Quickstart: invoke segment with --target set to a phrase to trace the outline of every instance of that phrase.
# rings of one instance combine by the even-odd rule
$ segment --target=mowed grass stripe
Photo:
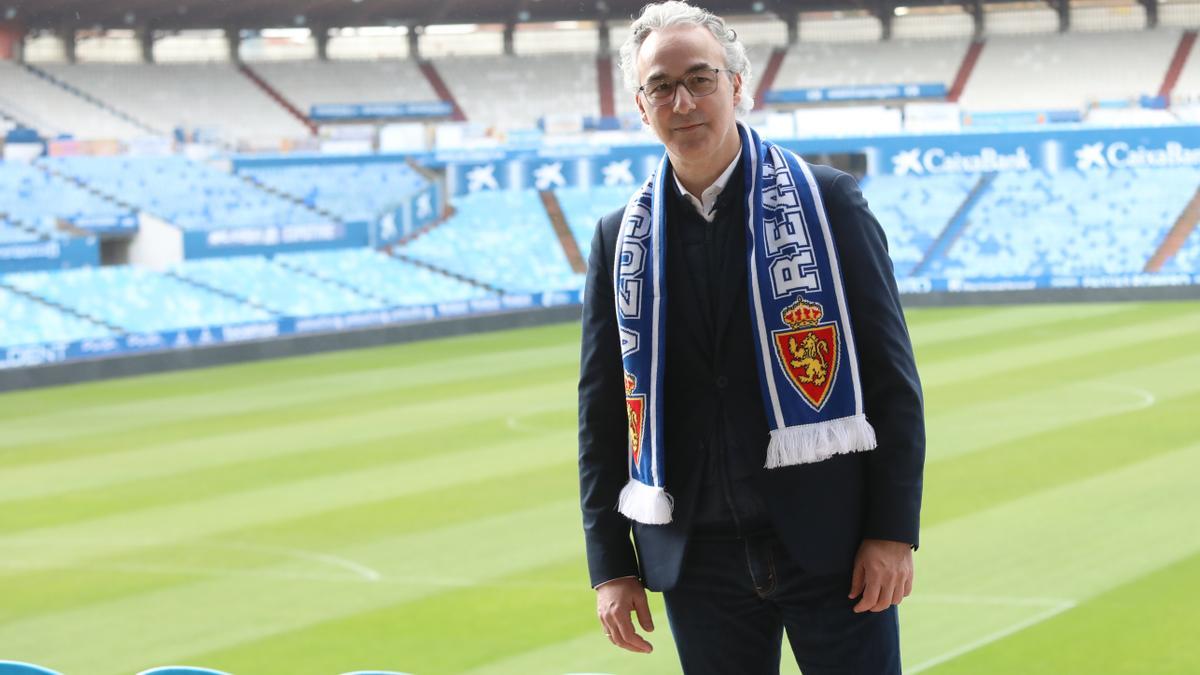
[[[992,360],[1003,356],[980,355],[979,360],[991,373],[974,378],[967,378],[948,385],[924,387],[927,414],[930,419],[944,413],[952,413],[960,406],[985,404],[1026,396],[1038,391],[1057,386],[1067,386],[1080,381],[1110,379],[1114,385],[1137,386],[1121,382],[1121,371],[1150,367],[1193,356],[1196,351],[1187,340],[1176,336],[1161,338],[1150,337],[1132,346],[1120,346],[1104,351],[1094,351],[1071,356],[1065,356],[1048,363],[1022,364],[1013,363],[1007,371],[993,366]]]
[[[1197,439],[1194,411],[1200,410],[1199,392],[1140,410],[1115,414],[995,445],[986,450],[927,463],[924,480],[922,524],[928,526],[967,516],[1049,489],[1061,487],[1082,479],[1091,478],[1169,453]]]
[[[968,355],[939,360],[929,359],[919,353],[918,362],[923,384],[927,387],[937,387],[1007,372],[1017,367],[1046,366],[1058,360],[1107,351],[1121,347],[1131,348],[1148,339],[1183,338],[1194,337],[1200,333],[1200,311],[1193,307],[1189,311],[1179,312],[1133,325],[1120,325],[1092,331],[1082,336],[1078,334],[1052,335],[1042,341],[1036,338],[1023,341],[1008,342],[989,351],[985,360],[975,353]]]
[[[574,637],[585,630],[613,649],[602,636],[593,609],[594,593],[586,584],[583,559],[577,559],[538,567],[497,579],[495,583],[440,592],[426,597],[327,621],[229,649],[189,656],[188,663],[207,663],[234,673],[268,673],[280,663],[295,662],[290,675],[330,675],[351,669],[386,668],[418,673],[459,673],[497,659],[535,649],[546,642]]]
[[[244,461],[226,462],[182,472],[171,471],[159,476],[110,481],[99,487],[10,501],[4,504],[4,518],[0,520],[0,533],[11,533],[26,529],[41,528],[193,501],[199,501],[275,485],[391,465],[401,461],[410,461],[506,441],[540,444],[543,436],[572,428],[575,415],[573,406],[497,419],[484,419],[475,424],[457,427],[452,433],[437,427],[420,431],[407,431],[397,428],[364,441],[351,440],[324,442],[312,448],[300,447],[283,454],[265,454],[247,450]],[[574,447],[562,447],[561,460],[575,457]]]
[[[202,394],[170,401],[149,401],[97,408],[86,412],[66,412],[46,418],[6,422],[7,432],[1,441],[0,462],[7,465],[59,459],[84,453],[92,455],[152,442],[157,438],[196,433],[210,427],[231,431],[253,429],[256,424],[357,412],[370,412],[401,405],[416,405],[437,399],[460,396],[465,392],[483,395],[511,390],[513,386],[562,382],[577,373],[577,357],[560,359],[551,354],[545,360],[533,355],[505,360],[506,368],[475,369],[456,378],[456,367],[446,366],[441,376],[435,368],[421,379],[415,377],[397,378],[373,376],[369,383],[326,383],[302,380],[286,389],[274,386],[223,392],[219,395]],[[63,416],[71,417],[71,424],[64,424]]]
[[[468,426],[478,420],[484,423],[518,414],[575,408],[574,391],[559,378],[536,386],[512,386],[485,394],[462,389],[454,396],[407,404],[391,403],[360,411],[358,405],[343,413],[292,417],[289,413],[272,422],[260,417],[258,425],[248,421],[247,429],[212,436],[204,435],[197,426],[198,439],[188,435],[140,449],[83,456],[79,458],[6,469],[0,476],[0,502],[37,496],[53,495],[132,480],[173,475],[199,469],[310,451],[345,444],[359,443],[439,429],[450,439],[458,427]]]
[[[1084,480],[1070,480],[1000,507],[926,529],[925,541],[917,557],[917,592],[901,606],[903,651],[906,664],[914,665],[1042,612],[1075,593],[1081,597],[1121,583],[1200,545],[1198,536],[1161,546],[1161,537],[1141,532],[1140,519],[1167,516],[1156,524],[1160,533],[1186,523],[1189,503],[1178,503],[1184,513],[1175,512],[1171,493],[1154,500],[1137,499],[1148,490],[1185,491],[1187,479],[1175,472],[1200,463],[1200,446],[1178,451],[1160,461],[1138,464]],[[644,657],[610,654],[586,632],[579,636],[537,648],[470,671],[470,675],[516,675],[521,673],[608,672],[636,675],[675,671],[674,658],[655,662]],[[1010,557],[1028,550],[1047,566],[1063,563],[1046,585],[1036,584],[1036,571],[1027,572],[1026,583],[993,583],[997,569],[1012,577],[1029,568],[1010,563]],[[1133,498],[1134,505],[1110,533],[1095,533],[1098,524],[1094,511],[1097,500]],[[1079,572],[1071,565],[1087,563],[1088,583],[1070,584],[1056,583],[1064,576]],[[1008,673],[1025,671],[1014,658],[1007,669],[970,668],[953,672]],[[1093,565],[1094,560],[1114,561],[1115,577],[1106,579],[1104,565]],[[1088,533],[1060,543],[1058,531]],[[660,632],[653,637],[660,652],[670,637]],[[1066,669],[1045,672],[1108,672],[1101,669]],[[993,561],[990,551],[1002,548],[1006,554]],[[1151,604],[1161,604],[1163,595],[1146,599]],[[783,672],[796,672],[793,664],[784,663]],[[1021,523],[1041,523],[1024,532]],[[1031,648],[1023,653],[1026,660],[1038,652]],[[1058,558],[1060,548],[1068,549],[1071,555]],[[971,490],[970,483],[958,483],[960,490]],[[1049,639],[1039,646],[1048,651]],[[942,573],[949,568],[957,572],[953,575]],[[1097,624],[1096,635],[1105,634]],[[983,659],[971,665],[987,665]],[[1194,495],[1191,504],[1200,504]]]
[[[243,555],[239,545],[252,544],[263,548],[326,551],[347,548],[394,536],[465,524],[507,513],[531,509],[550,501],[568,501],[577,495],[574,464],[564,463],[520,473],[460,484],[440,490],[411,494],[376,502],[345,507],[282,522],[231,530],[212,537],[199,537],[162,546],[152,546],[87,561],[82,566],[45,569],[43,563],[35,561],[30,566],[44,569],[19,569],[0,563],[0,567],[14,573],[0,578],[0,623],[107,601],[190,583],[232,568],[244,573],[266,570],[282,561],[280,555]],[[154,572],[136,569],[141,562],[156,565]],[[337,571],[315,565],[314,572]]]
[[[958,342],[1012,330],[1060,326],[1065,322],[1072,322],[1099,317],[1118,317],[1132,310],[1134,306],[1123,303],[1097,303],[1093,304],[1056,304],[1003,306],[987,308],[974,308],[968,315],[931,322],[916,323],[910,321],[910,334],[912,341],[926,349],[945,342]],[[940,309],[930,310],[911,310],[906,317],[910,319],[916,316],[941,316],[945,313]]]
[[[1043,320],[1031,325],[1018,322],[1012,325],[992,321],[994,314],[981,315],[978,319],[988,329],[969,336],[957,336],[963,331],[955,331],[954,336],[943,340],[937,333],[925,336],[935,338],[927,342],[913,340],[919,363],[923,365],[965,357],[972,357],[998,350],[1044,343],[1064,336],[1084,336],[1090,333],[1137,325],[1150,321],[1179,316],[1179,311],[1168,307],[1149,304],[1127,304],[1118,306],[1115,311],[1101,314],[1094,313],[1079,315],[1066,311],[1061,317],[1045,316]]]
[[[449,373],[454,373],[452,362],[460,362],[466,369],[477,368],[480,372],[503,367],[509,362],[524,363],[543,352],[547,358],[566,357],[572,343],[578,346],[579,324],[554,325],[312,355],[293,357],[31,390],[0,395],[0,421],[28,419],[52,411],[87,411],[123,404],[175,400],[181,403],[198,395],[219,399],[222,393],[263,386],[273,389],[294,390],[304,381],[324,381],[333,384],[391,376],[400,380],[439,381],[439,369],[449,366]]]
[[[447,527],[383,539],[335,552],[339,555],[377,569],[384,575],[378,583],[355,580],[320,582],[290,577],[289,572],[310,571],[313,563],[295,562],[274,566],[279,577],[235,576],[203,581],[3,624],[0,628],[0,653],[47,664],[64,672],[107,674],[135,672],[149,664],[170,663],[194,654],[234,647],[334,619],[462,588],[488,584],[520,572],[553,563],[580,559],[581,536],[546,536],[550,533],[578,532],[577,502],[572,500]],[[89,636],[85,644],[77,636]]]
[[[1006,675],[1012,673],[1055,675],[1063,673],[1104,673],[1110,675],[1192,675],[1200,671],[1200,652],[1193,648],[1196,627],[1200,625],[1200,604],[1187,601],[1200,595],[1200,555],[1193,555],[1093,598],[1069,611],[930,670],[932,675]]]
[[[1157,405],[1200,391],[1200,355],[1177,342],[1171,347],[1189,355],[1171,358],[1159,355],[1159,359],[1129,360],[1117,367],[1098,364],[1099,377],[1045,383],[1039,387],[1027,388],[1023,394],[976,402],[964,396],[956,407],[939,406],[943,412],[927,414],[927,461],[938,461],[1057,429],[1088,423],[1093,420]],[[987,391],[989,382],[980,382],[980,389]],[[1190,373],[1195,377],[1180,377]]]
[[[1194,527],[1195,514],[1200,512],[1200,491],[1195,490],[1195,475],[1200,469],[1200,444],[1193,445],[1086,479],[1075,481],[924,529],[917,561],[917,581],[914,593],[943,598],[973,597],[1080,602],[1200,551],[1200,530]],[[1011,608],[993,609],[986,603],[959,603],[952,612],[936,603],[912,603],[906,614],[905,662],[911,666],[933,659],[1014,624]],[[1025,618],[1046,611],[1046,604],[1026,606]]]
[[[573,447],[575,432],[548,434],[542,443],[532,444],[519,439],[361,470],[274,485],[269,483],[257,489],[46,528],[32,529],[0,537],[0,546],[8,552],[8,562],[22,567],[37,563],[53,566],[72,564],[150,546],[190,540],[255,525],[275,523],[348,506],[385,500],[409,494],[440,490],[458,484],[498,476],[510,476],[558,462],[574,461],[574,452],[564,455],[562,448]]]

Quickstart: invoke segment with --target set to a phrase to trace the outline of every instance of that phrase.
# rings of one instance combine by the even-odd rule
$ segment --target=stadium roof
[[[624,21],[636,13],[648,0],[0,0],[0,17],[17,20],[29,29],[88,28],[130,28],[144,26],[168,30],[196,28],[249,28],[311,26],[338,27],[380,25],[421,25],[471,23],[503,23],[598,19],[606,17]],[[799,11],[852,10],[890,11],[893,6],[954,6],[960,3],[946,0],[757,0],[701,0],[700,4],[719,13],[744,15],[757,10],[782,16]]]

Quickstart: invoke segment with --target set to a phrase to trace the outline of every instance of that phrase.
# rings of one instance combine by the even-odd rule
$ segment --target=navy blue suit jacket
[[[686,273],[676,247],[666,246],[667,304],[664,385],[664,483],[676,502],[670,525],[633,524],[615,509],[619,492],[627,480],[627,429],[623,373],[613,295],[613,256],[622,210],[615,211],[600,220],[592,243],[584,299],[579,397],[579,465],[583,521],[591,585],[620,577],[638,575],[649,590],[670,590],[678,579],[699,486],[703,451],[712,415],[725,415],[730,454],[754,465],[749,469],[766,502],[775,533],[805,570],[814,574],[849,573],[858,546],[865,537],[917,544],[925,445],[922,394],[883,232],[851,175],[816,164],[812,168],[825,204],[840,261],[860,366],[866,416],[876,431],[879,446],[873,451],[836,456],[823,462],[769,470],[763,469],[769,429],[757,374],[747,286],[744,236],[731,238],[741,246],[726,258],[732,280],[717,292],[715,330],[705,330],[689,303],[674,301],[687,293]]]

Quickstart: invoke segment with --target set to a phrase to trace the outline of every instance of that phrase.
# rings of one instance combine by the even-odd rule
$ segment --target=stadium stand
[[[634,188],[630,185],[584,188],[561,188],[555,190],[561,207],[584,260],[588,259],[592,239],[599,219],[625,204]]]
[[[301,198],[309,206],[336,214],[343,220],[373,220],[385,211],[398,205],[403,199],[428,186],[429,182],[414,169],[403,162],[387,162],[293,165],[245,168],[239,172],[260,183]]]
[[[52,137],[69,136],[84,139],[118,139],[127,140],[145,136],[147,131],[103,108],[37,75],[25,66],[0,60],[0,108],[25,123]]]
[[[1171,274],[1191,273],[1200,268],[1200,227],[1192,231],[1184,244],[1176,254],[1167,260],[1159,272]]]
[[[388,306],[406,306],[479,299],[490,294],[483,288],[376,251],[365,249],[353,249],[343,251],[313,252],[277,255],[274,259],[276,263],[352,289],[362,295],[380,299]]]
[[[582,288],[584,276],[573,272],[536,191],[529,189],[509,192],[479,192],[461,197],[455,202],[457,213],[439,226],[396,251],[412,258],[509,292],[533,292]]]
[[[55,308],[47,304],[31,299],[0,284],[0,347],[7,347],[50,342],[70,341],[110,337],[115,333],[110,329],[97,323]],[[4,277],[0,281],[7,282],[8,278]]]
[[[1174,93],[1178,94],[1184,97],[1189,97],[1195,100],[1200,99],[1200,40],[1192,38],[1192,46],[1173,89]],[[1192,30],[1193,34],[1197,31]]]
[[[105,194],[114,196],[182,228],[200,230],[270,225],[309,224],[327,222],[327,218],[300,203],[268,192],[239,177],[182,157],[68,157],[43,159],[40,164],[52,170],[75,178]]]
[[[93,218],[128,214],[128,209],[98,196],[63,178],[46,173],[32,166],[14,162],[0,162],[0,212],[33,228],[47,236],[63,236],[62,232],[55,227],[54,219]]]
[[[15,222],[0,213],[0,244],[11,243],[21,243],[39,240],[45,236]]]
[[[1163,28],[1133,32],[1071,33],[1028,36],[998,36],[989,38],[960,99],[963,108],[970,111],[1081,109],[1093,102],[1137,100],[1140,96],[1157,94],[1182,32],[1178,29]],[[1102,72],[1105,77],[1094,77]]]
[[[862,190],[888,239],[889,250],[897,276],[907,276],[922,261],[938,236],[944,229],[979,179],[977,174],[947,174],[927,176],[874,176],[862,182]]]
[[[1139,273],[1200,185],[1200,168],[1185,167],[1081,172],[1072,170],[1050,176],[1043,171],[1000,173],[967,217],[969,224],[944,258],[931,261],[928,274],[947,278]]]
[[[181,128],[189,131],[200,130],[231,143],[251,144],[257,147],[276,146],[285,139],[301,138],[309,135],[308,129],[230,63],[153,64],[109,63],[81,63],[77,64],[44,64],[43,68],[56,77],[102,100],[119,103],[121,108],[155,128],[165,131]]]
[[[774,84],[775,89],[911,83],[943,83],[949,88],[969,43],[967,39],[949,40],[893,40],[884,42],[832,43],[800,43],[790,46]]]
[[[374,61],[359,60],[335,61],[261,62],[253,64],[253,69],[307,115],[313,105],[394,102],[419,102],[438,101],[438,97],[413,61],[404,58]]]
[[[135,267],[114,267],[86,268],[57,272],[33,272],[4,275],[3,282],[8,286],[124,332],[150,332],[224,324],[234,324],[272,318],[270,313],[174,277]]]
[[[278,265],[263,257],[245,256],[240,257],[193,261],[174,266],[172,273],[183,279],[262,308],[274,314],[290,316],[315,316],[382,308],[388,305],[383,300],[352,289],[282,265]]]
[[[463,110],[468,120],[489,127],[516,128],[533,128],[546,111],[595,117],[600,114],[595,56],[588,54],[554,54],[532,56],[448,57],[437,60],[436,67]],[[533,100],[540,102],[535,107],[528,103]]]

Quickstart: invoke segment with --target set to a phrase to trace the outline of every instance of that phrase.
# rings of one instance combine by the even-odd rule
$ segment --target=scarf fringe
[[[673,498],[662,488],[647,485],[635,479],[630,479],[621,491],[618,502],[618,511],[630,519],[645,524],[666,524],[671,522],[673,507]]]
[[[876,447],[877,443],[874,430],[863,414],[770,431],[766,465],[768,469],[819,462],[835,455],[870,450]]]

